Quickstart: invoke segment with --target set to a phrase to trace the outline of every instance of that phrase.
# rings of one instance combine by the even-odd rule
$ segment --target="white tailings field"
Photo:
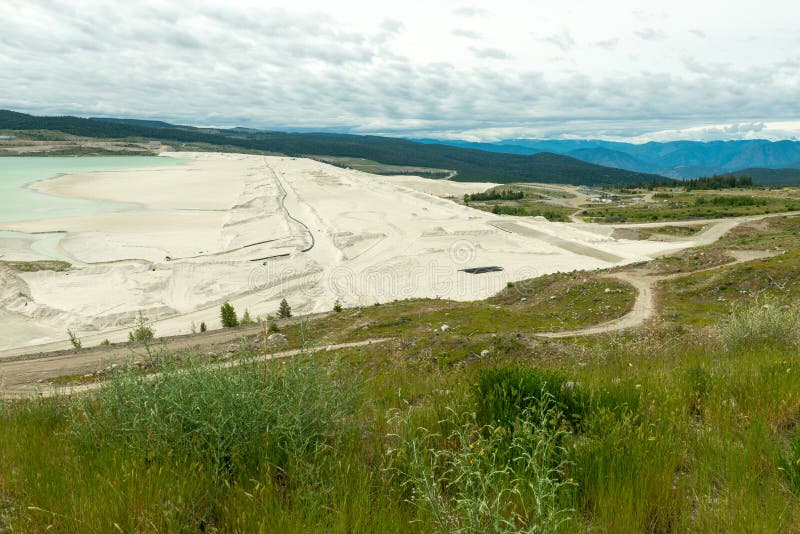
[[[219,328],[219,305],[228,299],[241,314],[247,308],[253,317],[276,313],[280,299],[286,297],[296,315],[329,310],[338,298],[345,307],[416,297],[471,300],[484,298],[502,289],[507,283],[558,271],[602,268],[646,260],[663,253],[691,246],[692,242],[629,241],[611,238],[611,228],[588,224],[550,223],[543,219],[499,216],[466,207],[440,197],[485,190],[493,184],[468,184],[409,177],[383,177],[339,168],[308,159],[213,153],[175,153],[189,161],[183,165],[67,175],[32,185],[44,193],[89,199],[117,201],[137,205],[138,209],[90,216],[0,223],[0,253],[3,260],[68,258],[75,267],[69,271],[20,273],[0,266],[0,355],[67,347],[66,329],[73,329],[88,347],[104,340],[125,340],[138,311],[152,322],[157,335],[188,333],[192,323],[206,322],[209,328]],[[501,266],[502,271],[468,275],[462,268]]]

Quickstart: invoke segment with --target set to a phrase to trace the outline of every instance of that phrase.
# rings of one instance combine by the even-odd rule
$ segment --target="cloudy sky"
[[[800,138],[800,8],[795,0],[675,0],[668,2],[569,0],[500,0],[480,2],[438,0],[387,2],[311,0],[273,1],[3,0],[0,4],[0,107],[33,113],[148,118],[201,125],[323,130],[479,140],[511,138],[599,138],[636,140],[773,138]]]

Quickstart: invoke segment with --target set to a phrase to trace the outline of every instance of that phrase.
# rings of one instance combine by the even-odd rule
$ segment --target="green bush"
[[[728,350],[737,351],[767,346],[776,347],[794,346],[800,343],[800,307],[796,304],[788,304],[779,299],[767,298],[762,298],[747,304],[734,307],[728,320],[721,324],[719,328],[721,336]]]
[[[576,383],[567,381],[565,377],[559,373],[545,371],[535,368],[519,366],[503,366],[482,371],[479,375],[475,393],[477,419],[482,424],[510,425],[526,410],[540,404],[544,398],[552,398],[555,405],[571,424],[579,425],[588,406],[587,396]]]
[[[552,419],[560,419],[555,403],[545,394],[539,403],[528,408],[510,423],[511,429],[498,425],[480,425],[473,414],[456,415],[453,411],[441,423],[452,430],[445,436],[412,426],[409,416],[396,412],[388,422],[396,433],[390,436],[400,443],[388,452],[388,471],[405,491],[409,501],[419,509],[421,521],[431,526],[423,530],[447,533],[477,533],[557,532],[560,526],[571,518],[574,511],[564,505],[574,483],[566,476],[571,466],[562,443],[568,440],[569,432],[563,428],[553,428]]]
[[[147,458],[162,455],[200,462],[211,467],[217,474],[227,476],[243,470],[255,469],[261,459],[285,471],[290,464],[309,459],[320,447],[342,433],[335,431],[345,426],[355,406],[356,392],[351,386],[336,379],[334,365],[322,366],[302,357],[286,365],[265,366],[252,360],[240,360],[232,367],[212,366],[196,363],[179,369],[168,364],[164,372],[146,377],[134,371],[115,374],[96,399],[86,398],[75,413],[75,434],[83,447],[123,446]]]

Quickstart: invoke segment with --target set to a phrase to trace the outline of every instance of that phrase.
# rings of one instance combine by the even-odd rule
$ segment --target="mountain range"
[[[432,142],[448,144],[453,146],[520,155],[529,155],[546,152],[564,155],[590,163],[645,173],[652,173],[679,179],[690,178],[758,169],[800,169],[800,142],[787,140],[782,141],[754,140],[719,141],[705,142],[693,141],[651,142],[640,144],[594,140],[555,140],[513,139],[489,143],[478,143],[462,141],[420,139],[419,142]],[[771,173],[757,173],[766,177]]]

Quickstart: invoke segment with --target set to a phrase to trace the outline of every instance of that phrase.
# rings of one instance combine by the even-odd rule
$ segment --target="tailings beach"
[[[165,165],[68,174],[26,186],[50,196],[103,203],[104,209],[96,213],[0,222],[0,261],[69,260],[71,270],[22,272],[0,264],[0,357],[33,351],[68,348],[66,329],[74,330],[87,346],[125,339],[139,311],[152,322],[157,335],[188,334],[192,324],[219,328],[219,306],[228,299],[240,312],[248,309],[253,317],[276,313],[279,301],[285,296],[296,315],[330,310],[337,298],[345,306],[370,305],[397,299],[421,297],[473,300],[490,296],[508,283],[558,271],[606,268],[644,260],[694,245],[692,238],[674,242],[636,241],[612,238],[613,227],[579,223],[553,223],[540,218],[500,216],[470,208],[444,198],[487,189],[494,184],[471,184],[411,177],[384,177],[336,167],[310,159],[217,153],[169,153]],[[463,270],[483,267],[500,267],[475,275]]]

